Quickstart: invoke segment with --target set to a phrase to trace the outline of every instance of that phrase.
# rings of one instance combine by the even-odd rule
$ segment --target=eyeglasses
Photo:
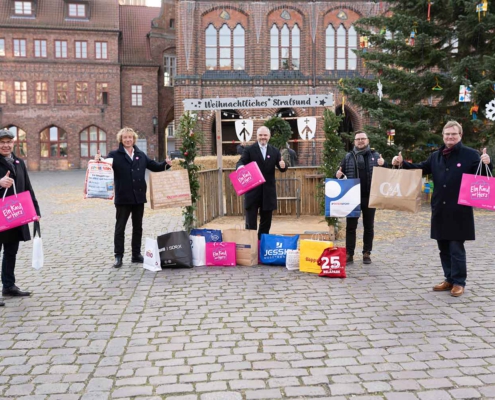
[[[353,140],[358,141],[365,141],[369,139],[367,138],[356,138]]]
[[[0,146],[9,146],[13,144],[13,141],[0,141]]]
[[[442,135],[447,136],[453,136],[451,137],[459,135],[459,133],[445,133]]]

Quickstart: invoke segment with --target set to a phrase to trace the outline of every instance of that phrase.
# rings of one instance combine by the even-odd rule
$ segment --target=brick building
[[[382,11],[379,3],[353,1],[345,2],[321,1],[267,1],[263,2],[241,1],[230,2],[177,0],[177,74],[175,84],[175,120],[179,119],[183,111],[182,100],[189,98],[248,97],[273,95],[325,94],[334,93],[336,114],[346,113],[342,129],[347,131],[361,128],[366,117],[362,112],[346,102],[342,108],[342,96],[338,89],[338,79],[355,76],[364,72],[362,63],[351,50],[359,46],[359,38],[353,26],[354,22],[361,17],[373,15]],[[254,118],[254,131],[263,123],[262,119],[278,114],[284,117],[321,116],[324,108],[285,108],[258,110],[223,110],[221,119]],[[198,115],[199,128],[207,133],[203,153],[215,153],[215,126],[214,113],[202,110]],[[293,143],[303,165],[320,163],[322,142],[310,143]],[[222,125],[223,141],[237,141],[233,121],[223,121]],[[298,138],[296,119],[288,119],[293,129],[293,140]],[[224,154],[234,154],[235,144],[225,144]],[[317,138],[323,138],[322,120],[318,119]]]
[[[140,6],[120,5],[118,0],[33,0],[29,1],[1,0],[0,5],[0,128],[7,127],[16,134],[16,154],[26,160],[30,170],[85,168],[87,162],[99,148],[103,154],[116,147],[115,134],[123,126],[131,126],[139,131],[141,148],[152,158],[164,158],[164,135],[159,135],[173,118],[173,89],[165,86],[170,77],[170,68],[165,75],[164,53],[175,62],[175,40],[174,5],[172,0],[164,9]]]

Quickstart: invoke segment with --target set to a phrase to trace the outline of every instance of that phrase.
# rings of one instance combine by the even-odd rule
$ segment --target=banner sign
[[[327,93],[329,94],[311,95],[279,96],[251,97],[245,98],[220,98],[198,99],[187,99],[183,100],[184,108],[185,111],[212,110],[231,109],[255,109],[270,108],[293,107],[334,107],[333,93]]]

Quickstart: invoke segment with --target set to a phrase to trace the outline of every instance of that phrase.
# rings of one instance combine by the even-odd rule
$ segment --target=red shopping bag
[[[5,197],[8,190],[5,190],[1,204],[0,221],[0,232],[12,229],[38,220],[38,217],[29,191],[25,191],[20,193],[16,193],[15,182],[14,185],[14,195]]]
[[[481,172],[481,162],[476,175],[468,174],[463,174],[458,199],[458,204],[468,206],[491,210],[495,210],[495,180],[492,176],[491,172],[487,166],[485,166],[489,176],[483,176],[478,174]]]
[[[321,266],[322,270],[319,276],[339,278],[346,278],[346,248],[336,248],[330,247],[325,249],[320,257],[317,262],[318,265]]]
[[[236,192],[238,196],[242,195],[247,192],[266,182],[256,162],[251,162],[228,175]]]

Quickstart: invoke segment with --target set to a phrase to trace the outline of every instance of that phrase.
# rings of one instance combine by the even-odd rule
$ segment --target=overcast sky
[[[152,6],[159,7],[161,4],[161,0],[147,0],[147,4],[148,6]]]

